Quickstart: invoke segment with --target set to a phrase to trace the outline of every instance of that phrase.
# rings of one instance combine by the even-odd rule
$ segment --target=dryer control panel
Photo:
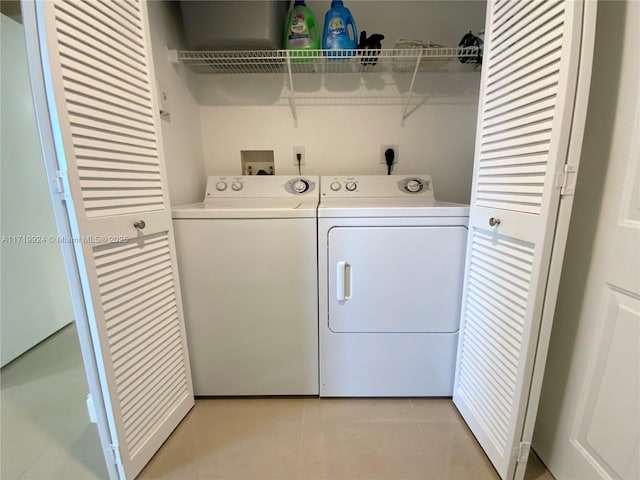
[[[321,178],[321,197],[326,198],[406,198],[410,196],[416,196],[434,199],[431,177],[427,175],[361,175],[359,176],[327,176]]]

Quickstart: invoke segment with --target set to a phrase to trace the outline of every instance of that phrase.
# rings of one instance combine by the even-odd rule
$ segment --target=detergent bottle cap
[[[331,8],[339,7],[343,7],[343,0],[333,0],[331,4]]]
[[[304,0],[295,0],[294,7],[297,6],[306,6]]]

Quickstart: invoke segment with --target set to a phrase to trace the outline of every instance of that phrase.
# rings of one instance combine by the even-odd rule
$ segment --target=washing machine
[[[317,271],[317,233],[316,212],[319,195],[319,177],[247,176],[238,177],[210,176],[203,203],[173,208],[173,220],[187,337],[195,396],[285,395],[318,395]]]
[[[320,396],[451,396],[456,358],[469,209],[466,205],[435,201],[431,178],[426,175],[393,175],[385,176],[321,177],[321,195],[318,216]]]

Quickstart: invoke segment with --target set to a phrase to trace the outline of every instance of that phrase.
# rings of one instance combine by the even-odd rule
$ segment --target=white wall
[[[181,42],[180,38],[181,32],[180,22],[175,21],[179,16],[177,2],[151,1],[148,5],[153,57],[157,83],[163,86],[169,97],[170,116],[162,117],[161,123],[171,205],[177,205],[198,202],[204,197],[206,179],[203,160],[198,107],[188,87],[190,72],[181,66],[175,66],[170,63],[167,54],[167,48],[178,48]]]
[[[1,247],[1,303],[0,312],[1,364],[4,365],[73,320],[73,316],[60,247],[55,242],[35,243],[11,243],[7,237],[14,235],[31,235],[39,238],[57,235],[33,107],[28,71],[23,26],[2,14],[0,27],[1,43],[1,127],[0,131],[1,157],[1,233],[4,240]]]
[[[277,75],[200,75],[192,79],[192,88],[201,106],[200,113],[204,160],[207,174],[241,174],[240,151],[245,149],[274,150],[276,174],[294,174],[293,147],[302,144],[306,149],[306,166],[302,172],[309,174],[385,174],[385,166],[379,164],[380,144],[399,144],[399,160],[395,173],[428,173],[433,176],[435,191],[438,199],[467,203],[470,195],[480,72],[441,72],[420,74],[414,90],[422,103],[407,119],[405,127],[401,125],[404,96],[410,80],[410,75],[334,76],[295,76],[295,85],[303,91],[302,107],[298,107],[299,127],[295,128],[286,96],[285,77]],[[384,48],[392,48],[398,38],[417,39],[455,46],[466,32],[484,30],[486,4],[480,1],[435,2],[427,1],[352,1],[345,4],[352,11],[359,29],[385,34]],[[331,2],[312,1],[307,4],[312,8],[320,25],[324,24],[324,14]]]
[[[202,108],[201,113],[207,174],[240,174],[240,149],[274,150],[275,170],[277,174],[296,174],[296,168],[293,163],[293,146],[305,145],[306,163],[302,173],[319,175],[368,174],[386,174],[386,166],[379,163],[380,144],[399,144],[398,164],[393,173],[427,173],[432,175],[437,199],[468,203],[471,185],[475,126],[477,105],[444,105],[427,108],[407,121],[405,127],[400,127],[400,109],[393,106],[378,107],[366,106],[305,107],[299,109],[300,126],[294,129],[290,111],[285,107],[240,107]]]

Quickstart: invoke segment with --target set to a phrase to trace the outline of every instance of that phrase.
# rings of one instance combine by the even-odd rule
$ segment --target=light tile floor
[[[85,401],[88,390],[75,327],[70,325],[0,370],[0,476],[1,480],[58,479],[104,479],[108,478],[96,428],[89,422]]]
[[[448,399],[383,399],[253,398],[249,399],[201,399],[140,475],[139,479],[303,479],[497,479],[497,474]],[[1,373],[1,479],[107,479],[94,425],[89,424],[84,403],[87,390],[75,330],[71,326],[3,369]],[[525,476],[529,480],[549,480],[553,478],[533,454]]]

